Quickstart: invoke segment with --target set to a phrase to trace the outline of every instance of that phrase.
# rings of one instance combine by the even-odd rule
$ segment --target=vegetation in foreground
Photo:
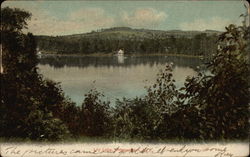
[[[117,105],[113,108],[109,107],[109,102],[105,102],[100,99],[103,95],[94,89],[87,93],[83,102],[82,106],[78,107],[69,99],[65,97],[59,84],[49,80],[45,80],[42,75],[37,72],[37,68],[38,60],[36,54],[36,41],[34,37],[31,33],[26,34],[22,33],[22,29],[26,27],[26,21],[31,15],[25,11],[18,9],[12,9],[7,7],[2,9],[2,21],[1,26],[3,61],[3,72],[1,75],[0,137],[8,141],[8,139],[26,139],[34,141],[56,141],[68,139],[77,139],[81,137],[96,139],[100,138],[114,140],[119,139],[131,141],[135,139],[141,141],[197,141],[220,140],[244,140],[248,138],[249,98],[249,67],[248,60],[249,49],[245,47],[249,44],[249,27],[237,27],[233,25],[226,27],[227,31],[221,34],[218,40],[220,48],[207,65],[208,70],[210,70],[211,74],[205,74],[201,72],[195,77],[187,78],[184,87],[178,89],[172,76],[172,65],[167,65],[165,70],[160,73],[156,82],[153,86],[148,88],[146,96],[129,99],[117,100]]]

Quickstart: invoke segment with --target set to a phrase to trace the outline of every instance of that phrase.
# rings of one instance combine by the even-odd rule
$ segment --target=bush
[[[128,138],[151,139],[162,140],[166,139],[185,140],[232,140],[239,139],[243,140],[247,138],[248,134],[248,122],[249,114],[248,110],[249,100],[249,67],[247,54],[250,53],[245,51],[246,43],[249,38],[246,33],[249,28],[241,27],[230,25],[225,33],[221,34],[218,41],[220,48],[216,54],[207,65],[210,74],[200,73],[196,76],[187,78],[184,87],[177,89],[175,85],[175,81],[172,77],[172,69],[171,65],[167,65],[165,71],[159,74],[156,82],[153,86],[148,88],[147,94],[145,97],[119,101],[114,111],[115,126],[115,135],[119,137]]]
[[[94,89],[91,89],[85,96],[85,98],[81,108],[80,115],[79,115],[81,135],[94,136],[107,136],[110,131],[111,123],[111,113],[110,108],[109,106],[110,102],[102,101],[101,99],[104,95]]]
[[[36,111],[29,114],[29,117],[28,115],[25,125],[26,123],[28,130],[27,128],[28,137],[33,140],[50,141],[55,141],[62,140],[69,136],[69,132],[67,126],[59,119],[53,117],[52,113],[45,113],[41,111],[37,110]]]

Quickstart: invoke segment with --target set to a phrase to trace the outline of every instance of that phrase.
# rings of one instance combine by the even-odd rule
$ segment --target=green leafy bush
[[[93,136],[106,136],[110,131],[111,126],[112,128],[111,121],[111,111],[109,106],[110,102],[102,101],[101,98],[104,95],[94,89],[91,89],[85,96],[85,98],[83,102],[79,116],[80,126],[81,131],[82,135]]]
[[[227,31],[220,35],[218,42],[220,48],[218,51],[207,65],[207,69],[209,73],[200,73],[196,76],[187,78],[184,87],[177,89],[175,85],[175,81],[172,77],[172,69],[171,65],[167,65],[165,71],[159,74],[156,82],[153,86],[148,88],[146,97],[131,99],[132,100],[125,99],[118,102],[115,111],[115,135],[119,137],[128,138],[149,139],[162,140],[166,139],[185,140],[226,140],[247,139],[248,133],[248,122],[249,114],[248,110],[249,106],[249,70],[248,57],[249,51],[245,51],[247,40],[249,40],[249,35],[246,33],[250,28],[231,26],[226,27]]]

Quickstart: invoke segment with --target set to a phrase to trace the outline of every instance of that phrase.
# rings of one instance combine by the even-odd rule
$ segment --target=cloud
[[[28,22],[29,30],[30,31],[35,33],[36,34],[48,35],[63,34],[71,34],[87,32],[93,30],[99,29],[100,28],[109,27],[113,25],[114,21],[112,17],[107,16],[104,10],[100,8],[82,8],[84,9],[77,10],[73,12],[66,16],[66,19],[63,20],[49,14],[49,12],[39,10],[37,11],[32,11],[33,17],[32,15],[32,20]]]
[[[193,21],[189,22],[187,22],[180,24],[180,29],[185,30],[201,30],[199,31],[208,30],[215,30],[222,31],[226,28],[224,27],[227,26],[232,23],[238,23],[238,21],[230,21],[230,20],[219,17],[213,17],[207,20],[203,19],[197,19]]]
[[[102,28],[105,28],[110,27],[114,25],[114,20],[112,16],[107,15],[107,13],[101,8],[82,8],[69,13],[65,13],[64,17],[65,18],[61,19],[54,14],[52,14],[49,10],[45,9],[43,9],[37,5],[34,5],[38,3],[27,3],[30,5],[23,5],[22,3],[18,4],[12,3],[4,3],[4,6],[8,6],[12,8],[19,7],[17,8],[23,9],[31,13],[32,13],[32,15],[31,20],[27,21],[28,27],[29,28],[22,31],[27,32],[31,32],[36,35],[59,35],[74,34],[88,32]]]
[[[108,16],[104,10],[100,8],[84,8],[86,9],[81,9],[71,13],[70,16],[70,21],[75,21],[82,22],[89,26],[98,27],[106,27],[112,25],[113,25],[114,21],[113,17]]]
[[[121,23],[124,25],[134,27],[138,27],[149,28],[156,27],[162,22],[164,22],[167,17],[167,15],[165,12],[154,10],[156,9],[148,8],[142,8],[140,9],[136,9],[132,14],[126,13],[128,12],[123,12],[121,16]]]
[[[13,7],[17,7],[28,11],[32,13],[31,20],[27,22],[28,24],[28,30],[24,30],[24,32],[30,31],[36,35],[60,35],[75,34],[87,32],[98,29],[119,26],[123,26],[139,28],[146,28],[155,29],[166,20],[167,16],[165,12],[156,10],[152,8],[139,8],[129,12],[126,10],[121,12],[117,14],[111,15],[106,12],[103,8],[97,7],[86,7],[66,13],[63,16],[63,18],[56,14],[51,10],[41,7],[35,3],[11,3],[5,3],[5,6]],[[42,3],[43,1],[39,2]]]
[[[134,27],[152,28],[156,27],[168,17],[164,12],[160,12],[150,8],[139,9],[135,10],[131,15],[126,12],[122,12],[121,14],[115,16],[111,16],[106,13],[104,9],[100,8],[83,8],[72,12],[68,15],[66,15],[66,19],[62,20],[56,17],[51,15],[49,12],[40,10],[32,10],[33,15],[32,19],[29,23],[29,31],[33,32],[36,34],[46,35],[65,34],[74,34],[79,33],[88,32],[92,30],[96,30],[101,28],[105,28],[123,25],[123,26]]]

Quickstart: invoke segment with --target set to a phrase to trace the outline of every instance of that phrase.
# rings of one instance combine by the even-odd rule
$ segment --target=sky
[[[244,7],[245,1],[241,0],[230,1],[222,0],[214,1],[216,0],[205,1],[191,0],[187,1],[173,0],[166,0],[160,1],[154,0],[140,1],[142,0],[131,1],[133,0],[119,1],[106,0],[98,1],[94,0],[70,1],[64,1],[38,0],[36,1],[6,1],[2,3],[1,7],[21,8],[32,13],[32,17],[30,21],[28,21],[28,31],[36,35],[64,35],[84,33],[104,28],[117,27],[122,27],[141,28],[159,30],[198,30],[200,31],[209,29],[210,30],[214,30],[223,31],[227,25],[232,24],[240,25],[242,20],[239,16],[248,10]]]

